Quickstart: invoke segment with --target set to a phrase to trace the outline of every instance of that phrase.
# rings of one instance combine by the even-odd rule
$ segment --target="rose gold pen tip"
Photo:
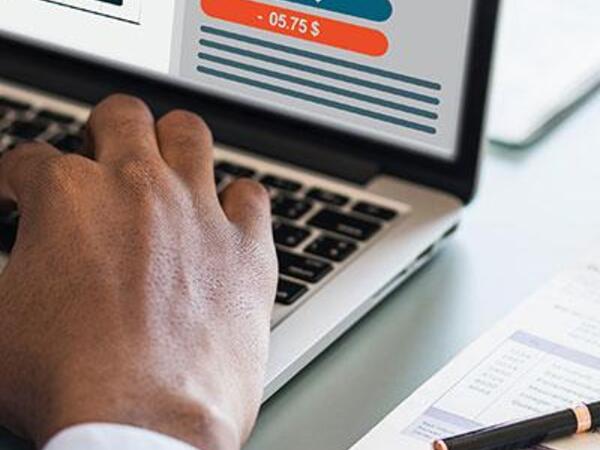
[[[433,443],[433,449],[436,450],[448,450],[448,448],[446,444],[443,440],[438,440]]]

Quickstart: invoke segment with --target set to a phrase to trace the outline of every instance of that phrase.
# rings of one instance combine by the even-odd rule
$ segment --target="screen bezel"
[[[202,114],[213,129],[217,141],[359,182],[364,182],[374,175],[384,173],[447,191],[457,196],[467,203],[473,198],[476,186],[496,25],[500,0],[476,0],[474,8],[460,128],[456,158],[450,161],[416,152],[412,150],[349,134],[257,108],[167,83],[163,81],[81,59],[10,38],[0,36],[0,77],[93,104],[112,92],[125,92],[140,96],[146,100],[158,114],[174,108],[186,108]]]

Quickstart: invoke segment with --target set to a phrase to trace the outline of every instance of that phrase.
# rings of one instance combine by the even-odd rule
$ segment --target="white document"
[[[352,450],[430,450],[432,442],[437,438],[451,436],[486,426],[560,410],[581,402],[600,401],[600,257],[589,259],[576,268],[561,275],[498,325],[469,347],[440,372],[420,388],[356,445]],[[600,450],[600,433],[591,433],[544,444],[543,449],[560,450]]]

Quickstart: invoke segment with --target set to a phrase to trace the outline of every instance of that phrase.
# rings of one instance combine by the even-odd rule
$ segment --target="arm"
[[[90,115],[88,157],[60,154],[56,149],[41,143],[26,144],[0,158],[0,202],[6,207],[17,206],[22,216],[17,240],[8,264],[0,279],[0,423],[33,440],[40,447],[66,427],[92,422],[115,423],[155,430],[206,450],[238,449],[250,434],[260,403],[268,350],[269,322],[276,285],[276,257],[271,235],[269,199],[265,190],[253,181],[236,181],[218,199],[213,172],[212,141],[208,128],[195,114],[174,111],[156,122],[147,107],[137,99],[118,95],[101,103]]]

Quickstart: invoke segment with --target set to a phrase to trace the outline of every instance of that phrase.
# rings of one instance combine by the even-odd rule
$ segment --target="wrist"
[[[218,407],[208,402],[199,402],[171,395],[145,396],[136,399],[126,395],[119,398],[108,392],[102,399],[88,397],[74,396],[72,401],[65,399],[60,402],[60,407],[51,408],[52,414],[39,417],[37,423],[31,424],[31,436],[40,448],[59,432],[67,428],[88,423],[106,423],[124,425],[150,430],[179,440],[202,450],[239,450],[241,446],[241,438],[240,433],[233,420]]]

